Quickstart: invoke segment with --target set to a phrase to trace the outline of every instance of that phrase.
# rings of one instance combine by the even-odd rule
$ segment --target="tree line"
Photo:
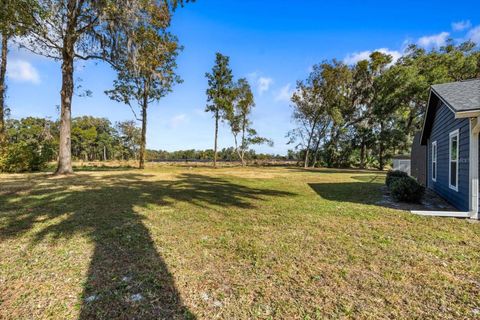
[[[147,150],[147,159],[151,161],[206,161],[212,161],[214,157],[214,150],[212,149],[201,150],[193,149],[187,150],[168,151],[162,150]],[[269,161],[273,160],[290,161],[297,161],[298,159],[295,153],[291,153],[287,156],[276,154],[259,153],[252,149],[251,149],[247,151],[246,150],[244,159],[250,161],[261,160],[265,160]],[[217,150],[217,161],[234,162],[241,161],[241,160],[235,147],[228,147]]]
[[[405,153],[409,154],[414,134],[422,128],[422,123],[428,100],[429,88],[433,84],[465,80],[480,77],[480,50],[474,43],[468,41],[457,45],[450,39],[446,45],[438,49],[427,50],[414,45],[409,46],[404,55],[396,61],[392,61],[392,56],[381,52],[373,52],[368,59],[349,65],[337,60],[325,61],[313,66],[312,71],[306,79],[297,82],[296,89],[291,99],[293,113],[292,118],[297,127],[287,134],[289,141],[302,156],[305,167],[314,166],[345,167],[375,167],[382,170],[393,155]]]
[[[107,161],[116,160],[120,161],[139,160],[141,145],[141,129],[133,120],[117,122],[113,124],[108,119],[89,116],[73,117],[71,134],[72,142],[72,160],[83,161]],[[59,139],[60,121],[54,121],[43,118],[28,117],[19,120],[15,119],[8,119],[5,124],[6,131],[8,154],[0,160],[0,167],[10,172],[19,172],[31,169],[37,170],[42,169],[42,165],[57,159],[59,151]],[[145,159],[151,161],[211,161],[214,156],[214,149],[200,150],[196,149],[172,151],[146,149]],[[256,153],[253,149],[245,152],[245,158],[251,160],[288,160],[284,156]],[[218,159],[225,161],[241,161],[234,147],[218,150]],[[294,157],[289,160],[297,160]]]

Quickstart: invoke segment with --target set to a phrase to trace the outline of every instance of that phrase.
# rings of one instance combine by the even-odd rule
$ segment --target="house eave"
[[[455,112],[455,117],[456,119],[465,118],[475,118],[480,116],[480,110],[476,109],[477,110],[471,110]]]

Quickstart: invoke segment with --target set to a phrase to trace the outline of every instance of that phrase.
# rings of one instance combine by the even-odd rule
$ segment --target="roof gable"
[[[472,80],[440,84],[436,84],[431,87],[432,91],[456,112],[465,111],[480,110],[480,79],[474,79]]]
[[[426,112],[424,116],[424,123],[421,136],[421,144],[425,145],[430,134],[432,127],[436,109],[440,102],[443,102],[450,110],[456,114],[469,111],[480,111],[480,78],[471,80],[433,85],[431,87],[429,99]]]

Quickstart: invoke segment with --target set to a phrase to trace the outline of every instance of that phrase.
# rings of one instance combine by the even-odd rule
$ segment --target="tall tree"
[[[162,14],[155,19],[170,19],[170,13],[182,0],[166,0],[162,1],[146,0],[106,0],[102,1],[86,0],[38,0],[43,12],[48,12],[45,16],[35,15],[35,24],[40,27],[34,31],[25,44],[26,48],[38,54],[51,58],[62,61],[62,76],[59,159],[56,174],[68,174],[73,172],[71,161],[71,111],[74,88],[74,60],[79,59],[85,60],[98,59],[111,62],[124,56],[131,41],[119,41],[123,38],[127,38],[132,25],[136,25],[143,17],[142,12],[155,5],[161,5],[163,9]]]
[[[139,164],[139,168],[143,169],[145,165],[147,121],[147,111],[150,104],[158,101],[172,91],[173,85],[182,81],[175,73],[176,65],[176,58],[180,49],[176,38],[164,30],[169,24],[159,23],[153,17],[161,14],[162,6],[151,6],[143,13],[150,15],[153,19],[148,19],[149,23],[137,26],[131,32],[132,47],[128,55],[124,58],[119,60],[115,67],[118,74],[117,80],[114,81],[114,89],[106,92],[109,97],[117,101],[127,104],[134,111],[132,104],[134,101],[140,108],[141,119],[136,119],[142,122]]]
[[[214,148],[214,167],[217,167],[218,132],[219,121],[225,118],[225,115],[231,111],[233,107],[234,89],[232,71],[229,66],[229,57],[225,56],[220,53],[216,53],[216,58],[214,66],[211,73],[206,73],[206,77],[208,81],[208,88],[206,92],[207,96],[207,105],[205,111],[213,113],[215,121]]]
[[[293,120],[300,126],[290,133],[291,142],[295,141],[300,138],[304,149],[304,167],[307,168],[309,164],[310,152],[316,129],[321,116],[320,102],[319,92],[314,89],[312,84],[307,83],[313,79],[309,77],[306,83],[299,81],[297,84],[297,89],[292,98],[293,108],[294,108],[293,115]]]
[[[1,149],[6,141],[5,115],[6,111],[5,99],[6,89],[6,76],[7,68],[8,48],[9,42],[13,37],[26,35],[33,26],[33,16],[40,13],[37,1],[33,0],[1,0],[0,19],[0,32],[1,42],[0,65],[0,147]]]
[[[234,137],[235,149],[241,161],[243,167],[246,165],[245,155],[251,145],[267,143],[273,145],[271,140],[258,136],[256,130],[251,127],[252,123],[250,117],[252,110],[255,105],[254,98],[250,85],[246,79],[242,78],[235,84],[234,91],[234,108],[227,110],[225,117],[231,129],[231,131]]]

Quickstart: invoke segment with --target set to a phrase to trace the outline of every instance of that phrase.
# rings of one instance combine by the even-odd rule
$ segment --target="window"
[[[437,179],[437,143],[435,140],[432,144],[432,156],[431,154],[432,160],[432,179],[435,183]]]
[[[458,169],[459,147],[459,130],[454,130],[456,131],[451,132],[449,136],[449,187],[454,190],[458,192]]]

